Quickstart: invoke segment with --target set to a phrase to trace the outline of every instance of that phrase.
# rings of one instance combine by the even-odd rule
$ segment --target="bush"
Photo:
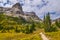
[[[57,27],[55,26],[56,27],[52,26],[49,28],[45,28],[45,32],[53,32],[57,31]]]

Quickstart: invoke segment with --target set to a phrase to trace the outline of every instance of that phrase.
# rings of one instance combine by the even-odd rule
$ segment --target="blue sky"
[[[49,11],[51,15],[52,20],[53,19],[60,18],[60,0],[0,0],[0,6],[7,7],[13,7],[11,6],[18,2],[20,2],[21,6],[22,4],[23,11],[29,12],[33,11],[37,14],[35,15],[38,15],[38,17],[43,18],[44,14],[48,13]]]

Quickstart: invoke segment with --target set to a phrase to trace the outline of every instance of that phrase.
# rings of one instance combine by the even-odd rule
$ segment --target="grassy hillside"
[[[46,36],[51,40],[60,40],[60,31],[56,32],[50,32],[46,33]]]
[[[29,33],[33,31],[34,29],[35,31],[34,27],[36,26],[33,25],[36,25],[31,22],[28,22],[22,18],[21,17],[17,18],[19,17],[15,17],[4,15],[3,13],[1,14],[0,15],[0,32],[5,32],[3,33],[8,32],[21,32],[28,33],[29,30]],[[33,27],[32,28],[32,26],[33,26]]]
[[[39,31],[37,30],[32,33],[28,34],[22,33],[0,33],[0,40],[42,40],[41,36],[38,34],[42,31],[44,31],[39,29]]]
[[[17,33],[19,34],[15,33],[0,33],[0,40],[41,40],[41,38],[38,34],[34,34],[33,36],[33,34],[29,34]]]
[[[15,17],[7,16],[3,14],[0,14],[0,40],[42,40],[39,34],[40,32],[36,30],[37,31],[34,31],[35,29],[34,30],[35,24],[34,25],[32,21],[32,23],[30,22],[25,21],[23,18],[19,17],[20,18]],[[30,34],[25,34],[25,33],[29,33]],[[32,24],[33,24],[33,25],[32,26]],[[37,25],[36,24],[36,26],[37,26]],[[33,33],[30,33],[31,32]]]
[[[0,40],[42,40],[40,33],[41,32],[45,33],[48,38],[50,38],[50,40],[59,40],[60,38],[60,32],[57,31],[60,31],[59,28],[60,30],[60,21],[56,21],[53,25],[50,18],[50,14],[49,13],[45,16],[44,17],[44,21],[38,22],[30,21],[32,22],[28,21],[28,22],[24,19],[21,17],[14,17],[5,15],[2,13],[0,13]]]

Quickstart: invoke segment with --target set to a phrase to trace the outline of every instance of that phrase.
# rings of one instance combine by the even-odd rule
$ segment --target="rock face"
[[[56,18],[58,19],[52,20],[52,24],[54,24],[56,21],[60,22],[60,18]]]
[[[11,7],[13,8],[6,8],[0,7],[0,12],[4,12],[5,14],[6,15],[16,17],[21,17],[27,21],[32,21],[30,20],[39,21],[42,19],[39,19],[37,15],[33,12],[23,12],[22,7],[20,4],[21,3],[16,3],[16,4]]]
[[[56,22],[54,21],[56,21],[60,22],[60,18],[58,18],[52,21]]]
[[[16,4],[12,6],[12,10],[14,10],[13,13],[16,14],[14,13],[19,14],[23,14],[22,5],[21,7],[20,3],[16,3]]]
[[[60,22],[60,18],[56,19],[56,20]]]
[[[27,20],[32,20],[37,21],[42,19],[38,19],[40,18],[33,12],[25,12],[25,16],[27,16]]]
[[[4,11],[3,10],[3,7],[0,7],[0,12]]]

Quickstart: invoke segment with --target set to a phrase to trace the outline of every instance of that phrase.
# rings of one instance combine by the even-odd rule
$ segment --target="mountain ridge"
[[[21,17],[25,19],[27,21],[33,20],[34,21],[40,21],[42,19],[38,19],[40,18],[33,12],[25,12],[25,14],[23,10],[22,9],[22,5],[21,7],[20,3],[17,3],[13,5],[12,8],[8,8],[0,7],[0,12],[4,12],[5,15],[16,17]]]

